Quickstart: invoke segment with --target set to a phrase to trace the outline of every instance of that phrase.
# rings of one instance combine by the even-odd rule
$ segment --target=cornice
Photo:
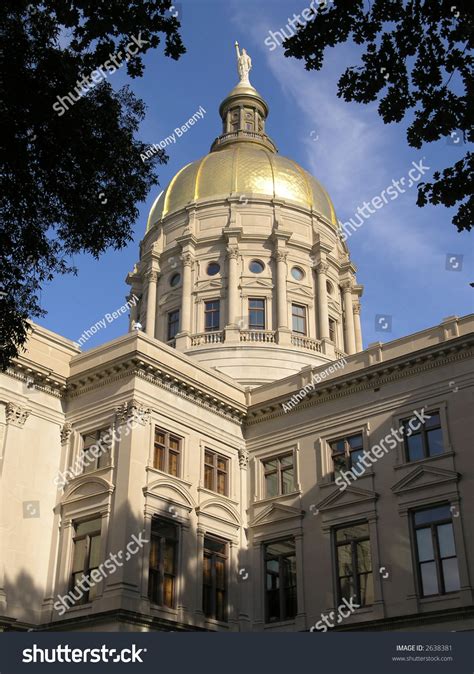
[[[244,426],[250,426],[261,422],[270,420],[321,404],[335,400],[416,375],[434,368],[442,367],[456,361],[467,359],[474,355],[472,347],[474,343],[474,336],[466,336],[459,339],[456,344],[445,342],[421,351],[389,361],[383,361],[361,369],[360,371],[344,374],[317,387],[311,392],[292,410],[285,412],[282,405],[291,399],[291,395],[279,396],[264,403],[249,407]],[[294,390],[293,395],[297,394],[302,386]]]
[[[64,394],[67,386],[67,382],[66,378],[59,375],[51,370],[40,365],[30,360],[22,358],[21,362],[13,362],[4,374],[22,382],[29,388],[34,388],[57,398],[61,398]]]
[[[177,373],[171,374],[144,359],[133,356],[119,362],[107,364],[102,368],[83,375],[79,375],[71,380],[67,388],[67,397],[73,399],[126,377],[137,377],[188,400],[199,406],[223,417],[230,419],[239,423],[245,415],[245,407],[234,404],[230,399],[226,399],[218,394],[214,395],[199,389],[197,385],[191,383]]]

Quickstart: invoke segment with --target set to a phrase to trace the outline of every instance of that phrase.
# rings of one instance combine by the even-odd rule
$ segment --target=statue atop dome
[[[236,40],[235,44],[237,56],[237,64],[240,81],[241,83],[250,85],[249,77],[249,73],[252,67],[252,62],[250,57],[246,51],[244,47],[240,53],[238,42]]]

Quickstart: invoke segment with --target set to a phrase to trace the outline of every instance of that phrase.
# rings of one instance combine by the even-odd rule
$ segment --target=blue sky
[[[358,206],[370,201],[395,181],[407,175],[414,161],[430,168],[424,177],[430,179],[434,170],[447,166],[461,158],[465,148],[461,143],[448,145],[445,139],[417,150],[408,146],[405,139],[406,123],[384,125],[377,113],[377,105],[347,104],[336,97],[337,81],[346,66],[358,63],[358,51],[349,44],[330,51],[322,72],[306,72],[301,61],[285,58],[280,47],[272,50],[264,43],[270,32],[286,27],[289,17],[309,6],[309,0],[186,0],[180,4],[182,15],[182,36],[188,52],[177,62],[164,57],[161,49],[146,54],[146,72],[140,80],[130,80],[121,68],[108,79],[115,88],[127,83],[148,105],[147,115],[140,132],[145,143],[157,143],[187,121],[202,106],[207,113],[168,150],[169,164],[158,167],[160,186],[151,191],[134,227],[135,239],[125,250],[107,252],[98,262],[87,256],[75,256],[78,275],[58,277],[43,288],[41,301],[48,314],[38,323],[75,341],[83,331],[123,304],[129,289],[124,280],[138,258],[138,244],[144,233],[148,212],[157,195],[183,165],[207,153],[214,138],[220,133],[219,103],[237,82],[234,40],[249,51],[253,64],[250,80],[271,106],[266,128],[282,155],[293,158],[322,182],[331,195],[339,219],[343,222],[354,216]],[[469,314],[473,309],[472,269],[473,257],[472,233],[459,234],[451,223],[452,212],[444,207],[417,208],[415,186],[377,210],[348,240],[352,260],[357,265],[357,280],[365,286],[361,312],[364,346],[374,341],[389,341],[439,323],[445,316]],[[84,345],[84,350],[106,342],[128,331],[128,319],[124,315],[99,332]],[[391,332],[375,331],[375,316],[391,315]],[[452,262],[456,271],[446,269],[446,256],[463,255]]]

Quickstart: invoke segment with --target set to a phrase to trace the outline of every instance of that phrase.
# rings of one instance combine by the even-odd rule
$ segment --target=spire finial
[[[239,78],[241,83],[250,85],[249,77],[249,73],[252,67],[252,62],[244,47],[240,53],[238,42],[236,40],[235,45],[237,57],[237,63]]]

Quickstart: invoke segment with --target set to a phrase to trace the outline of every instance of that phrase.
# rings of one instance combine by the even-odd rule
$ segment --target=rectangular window
[[[71,589],[80,592],[81,596],[77,603],[86,603],[92,601],[97,595],[97,590],[98,586],[96,582],[88,589],[84,589],[80,587],[79,583],[84,578],[89,580],[92,571],[98,569],[100,562],[101,517],[94,518],[96,519],[74,523],[73,552],[73,558],[71,584]],[[87,588],[88,583],[84,582],[83,587]]]
[[[287,454],[262,461],[264,474],[265,493],[265,497],[272,497],[287,494],[295,491],[295,477],[293,453]]]
[[[213,300],[205,302],[205,332],[218,331],[220,326],[220,300]]]
[[[265,563],[265,569],[266,623],[277,622],[294,618],[297,612],[296,564],[296,555],[294,539],[289,539],[266,544],[264,549]]]
[[[265,314],[265,299],[253,298],[248,299],[249,305],[249,329],[258,330],[265,330],[266,323]]]
[[[329,338],[335,345],[336,341],[336,336],[337,332],[336,331],[336,327],[337,325],[335,320],[330,318],[329,319]]]
[[[292,304],[292,328],[293,332],[305,335],[307,334],[306,313],[306,307],[296,304]]]
[[[102,429],[90,432],[82,435],[82,451],[81,460],[83,467],[83,472],[86,473],[105,467],[110,466],[111,462],[112,438],[112,432],[110,428]]]
[[[213,451],[206,448],[205,451],[204,478],[204,486],[208,489],[223,495],[228,495],[228,468],[229,460]]]
[[[423,424],[415,417],[408,419],[404,419],[402,423],[405,429],[405,446],[406,460],[410,462],[442,454],[444,449],[439,411],[431,411],[425,415],[431,417]],[[412,429],[409,422],[413,422],[413,426],[417,428],[417,430]],[[411,432],[408,438],[406,434],[408,430]]]
[[[224,541],[211,537],[205,536],[204,541],[203,574],[203,611],[205,616],[216,620],[227,621],[227,576],[228,544]]]
[[[460,582],[450,506],[447,504],[413,512],[413,521],[416,545],[416,556],[418,571],[418,577],[422,596],[440,595],[459,590]]]
[[[351,597],[355,597],[354,601],[361,606],[372,605],[374,598],[371,553],[369,527],[367,521],[340,528],[335,530],[336,565],[338,582],[337,588],[339,604],[344,598],[350,601]]]
[[[175,338],[179,331],[180,313],[179,308],[168,313],[168,331],[167,329],[168,338],[167,336],[168,341],[172,340]]]
[[[354,435],[341,438],[329,442],[333,464],[334,475],[334,479],[344,470],[350,470],[358,461],[363,452],[363,435],[360,433]]]
[[[177,557],[178,527],[167,520],[153,518],[151,528],[148,595],[151,602],[158,605],[173,608],[175,600],[177,569]]]
[[[182,439],[171,433],[155,426],[154,451],[154,456],[153,467],[177,477],[180,475],[181,452],[181,447]]]

